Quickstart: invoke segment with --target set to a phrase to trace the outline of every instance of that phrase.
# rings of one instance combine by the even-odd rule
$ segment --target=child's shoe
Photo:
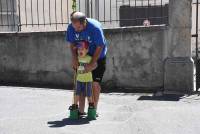
[[[69,107],[70,113],[70,114],[69,118],[72,119],[78,119],[78,105],[77,104],[73,104],[73,105]]]
[[[88,112],[88,119],[95,120],[96,118],[96,110],[94,106],[94,103],[89,103]]]

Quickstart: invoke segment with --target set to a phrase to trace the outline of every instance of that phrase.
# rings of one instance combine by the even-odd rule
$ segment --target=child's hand
[[[85,72],[90,72],[96,68],[97,67],[97,63],[88,63],[90,64],[86,64],[85,67]]]

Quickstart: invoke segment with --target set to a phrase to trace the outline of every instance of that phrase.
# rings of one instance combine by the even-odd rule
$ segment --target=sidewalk
[[[113,93],[106,94],[102,93],[100,98],[99,109],[98,107],[99,116],[97,120],[91,121],[85,119],[74,121],[67,119],[69,112],[67,109],[72,101],[72,92],[67,90],[48,89],[21,87],[8,87],[0,87],[0,134],[200,134],[200,96],[196,95],[179,97],[175,96],[158,97],[154,97],[150,94],[135,94]]]

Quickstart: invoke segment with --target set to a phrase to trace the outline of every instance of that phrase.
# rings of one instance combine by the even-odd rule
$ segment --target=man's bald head
[[[75,11],[75,13],[74,11],[71,15],[71,22],[78,21],[80,21],[80,23],[84,23],[84,22],[86,19],[86,17],[84,13]]]
[[[84,30],[86,26],[86,22],[87,23],[85,14],[81,12],[73,12],[71,15],[71,20],[73,28],[74,26],[75,31],[80,32]]]

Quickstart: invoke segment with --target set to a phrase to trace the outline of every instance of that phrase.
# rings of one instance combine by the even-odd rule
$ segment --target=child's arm
[[[89,70],[84,69],[83,73],[86,73],[91,72],[96,69],[97,65],[97,63],[93,64],[94,65],[90,67],[92,68],[87,69]]]

